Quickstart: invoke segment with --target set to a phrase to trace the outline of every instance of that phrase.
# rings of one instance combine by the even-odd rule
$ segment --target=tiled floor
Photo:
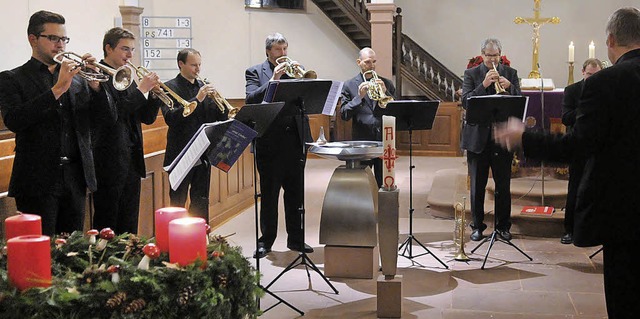
[[[466,252],[473,258],[469,263],[457,262],[452,259],[454,248],[452,239],[453,221],[431,218],[425,201],[435,172],[440,169],[460,167],[463,158],[444,158],[416,157],[413,162],[415,166],[413,184],[414,236],[451,268],[447,271],[430,255],[414,258],[413,262],[403,257],[398,258],[398,274],[402,276],[403,289],[402,318],[457,319],[483,319],[487,318],[506,319],[606,318],[602,278],[602,257],[600,253],[592,259],[587,258],[598,248],[578,248],[571,245],[561,245],[558,238],[542,238],[516,234],[512,242],[532,257],[531,262],[512,247],[498,241],[492,249],[484,271],[480,269],[488,243],[484,245],[474,254],[470,254],[476,243],[467,243]],[[335,294],[316,272],[311,271],[310,279],[302,266],[287,272],[272,285],[271,291],[305,313],[305,318],[376,318],[376,279],[331,279],[340,294]],[[325,190],[333,171],[341,162],[322,159],[310,159],[306,169],[306,240],[316,251],[308,256],[322,271],[324,260],[323,247],[319,245],[318,232],[321,208]],[[245,255],[250,257],[255,248],[255,220],[253,207],[216,229],[217,233],[225,235],[235,232],[229,239],[232,244],[241,246]],[[298,254],[287,249],[283,213],[280,217],[279,235],[270,255],[260,261],[263,286],[271,282]],[[396,162],[396,177],[400,191],[400,243],[406,239],[408,230],[409,188],[409,161],[405,155]],[[280,303],[260,318],[296,318],[300,314]],[[275,304],[276,300],[268,295],[261,299],[262,310]],[[414,256],[424,251],[418,246],[413,246]]]

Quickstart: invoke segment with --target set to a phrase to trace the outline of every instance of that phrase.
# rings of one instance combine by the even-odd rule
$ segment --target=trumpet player
[[[197,80],[202,62],[200,51],[190,48],[180,50],[177,56],[177,62],[179,69],[179,74],[173,79],[169,80],[165,84],[182,98],[190,102],[196,101],[197,105],[192,114],[185,117],[183,113],[183,107],[174,100],[174,108],[169,108],[166,104],[161,106],[163,116],[168,126],[166,151],[164,162],[165,166],[171,164],[203,123],[207,123],[226,120],[228,111],[222,107],[223,112],[209,96],[216,90],[213,84],[206,84]],[[209,197],[210,165],[204,161],[202,163],[192,168],[178,188],[170,191],[170,202],[172,206],[184,207],[189,193],[190,203],[189,211],[194,216],[203,218],[208,221],[209,203]]]
[[[372,100],[368,95],[368,91],[372,75],[370,71],[375,71],[377,61],[375,51],[367,47],[360,50],[356,62],[361,72],[344,83],[342,91],[342,105],[340,110],[342,120],[347,121],[352,119],[352,140],[365,140],[382,141],[382,124],[381,115],[375,115],[374,110],[378,105],[378,101]],[[379,188],[382,184],[382,159],[378,158],[361,162],[374,169],[374,174]],[[376,83],[380,86],[382,91],[388,96],[395,97],[395,88],[392,82],[388,79],[380,77]]]
[[[302,150],[303,135],[308,137],[307,142],[311,142],[309,126],[305,125],[307,129],[306,134],[302,134],[302,124],[297,114],[282,114],[272,123],[270,129],[256,141],[256,150],[255,154],[260,178],[261,202],[260,228],[262,236],[258,239],[258,246],[253,258],[261,258],[270,252],[277,236],[278,220],[278,204],[280,193],[280,189],[284,189],[284,202],[287,237],[287,247],[292,250],[310,253],[314,250],[305,243],[302,237],[301,218],[298,208],[302,206],[303,194],[302,174],[306,162]],[[265,43],[266,61],[248,68],[245,73],[246,83],[246,103],[259,103],[263,100],[269,81],[290,78],[286,73],[287,63],[276,63],[279,58],[287,55],[288,43],[285,37],[278,32],[267,36]],[[294,60],[292,64],[299,65]]]
[[[496,187],[495,196],[495,205],[496,229],[501,237],[506,240],[511,240],[510,229],[511,225],[510,210],[511,206],[510,189],[511,165],[513,154],[497,145],[491,136],[491,127],[465,123],[463,129],[461,147],[467,151],[468,173],[470,177],[470,197],[472,217],[470,240],[477,241],[483,239],[483,232],[487,227],[484,221],[484,207],[485,189],[488,179],[489,169],[491,168]],[[497,39],[490,38],[483,41],[481,48],[483,63],[464,72],[462,100],[463,106],[466,110],[468,98],[474,96],[497,94],[502,88],[508,95],[521,95],[517,71],[514,69],[499,63],[502,49],[501,42]]]
[[[63,51],[70,40],[66,33],[65,19],[62,15],[47,11],[39,11],[30,16],[27,31],[28,39],[32,52],[31,59],[20,67],[0,73],[0,108],[5,126],[15,133],[15,155],[9,187],[9,196],[15,198],[17,209],[22,212],[40,215],[42,219],[42,232],[47,235],[82,230],[85,208],[86,188],[94,192],[97,187],[91,143],[91,125],[96,122],[105,123],[116,121],[115,107],[109,94],[97,81],[87,81],[79,76],[80,68],[77,63],[69,60],[56,62],[53,57]],[[96,59],[87,53],[81,58],[89,64],[95,63]]]
[[[119,234],[125,232],[137,234],[141,183],[141,179],[146,173],[143,150],[143,139],[141,123],[152,124],[158,115],[160,105],[163,102],[148,93],[158,85],[158,74],[150,73],[141,78],[138,83],[133,82],[127,89],[121,91],[116,89],[112,81],[105,82],[105,86],[114,98],[118,115],[116,122],[96,126],[92,133],[98,190],[93,194],[94,214],[93,228],[98,229],[109,227]],[[117,27],[107,31],[103,38],[103,47],[104,59],[99,63],[114,69],[123,68],[132,57],[136,47],[136,37],[128,30]]]

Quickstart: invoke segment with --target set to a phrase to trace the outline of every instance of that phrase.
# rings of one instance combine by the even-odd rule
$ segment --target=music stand
[[[297,114],[299,117],[298,127],[303,131],[300,133],[303,158],[306,160],[307,154],[307,147],[306,142],[312,142],[309,127],[307,123],[307,115],[312,114],[321,114],[332,115],[336,105],[342,83],[329,80],[298,79],[294,80],[286,80],[270,81],[264,100],[266,102],[280,101],[286,103],[281,114]],[[307,255],[304,248],[305,242],[305,231],[306,227],[305,222],[304,189],[305,185],[304,172],[304,166],[300,166],[301,172],[301,183],[303,191],[302,195],[301,204],[298,210],[301,216],[301,245],[299,255],[288,266],[265,287],[268,288],[287,272],[299,266],[304,266],[310,279],[309,267],[318,274],[337,295],[339,291],[334,287],[319,269]]]
[[[411,260],[416,257],[430,254],[441,264],[447,269],[449,267],[436,256],[423,244],[413,235],[413,215],[414,211],[413,204],[413,171],[415,168],[412,161],[412,132],[415,130],[431,130],[440,101],[426,101],[409,100],[405,101],[395,101],[389,102],[385,108],[376,107],[374,113],[378,116],[387,115],[396,117],[396,131],[409,131],[409,157],[410,161],[409,166],[410,178],[409,201],[409,233],[406,240],[399,246],[398,251],[402,251],[399,255]],[[425,250],[425,252],[417,255],[413,255],[413,241]]]
[[[252,149],[254,153],[253,162],[254,184],[254,200],[255,222],[255,236],[256,252],[259,248],[259,216],[258,199],[262,195],[258,192],[257,183],[257,166],[255,142],[257,138],[262,136],[282,109],[285,103],[283,102],[278,102],[274,103],[252,104],[243,106],[236,116],[235,119],[254,129],[258,133],[256,138],[252,140]],[[261,286],[260,277],[258,275],[257,280],[258,287],[268,294],[275,298],[278,302],[265,310],[266,312],[282,303],[286,305],[303,316],[304,312],[289,303],[272,292],[268,290],[268,287]],[[260,258],[256,255],[256,269],[259,274],[260,271]],[[260,298],[256,296],[258,308],[260,306]]]
[[[600,248],[589,256],[589,259],[591,259],[603,250],[603,247],[600,247]]]
[[[520,96],[496,95],[489,95],[485,96],[476,96],[468,99],[466,117],[467,123],[488,126],[498,122],[505,122],[510,117],[523,118],[528,104],[528,97]],[[483,270],[490,252],[496,240],[513,247],[531,261],[534,260],[509,240],[501,238],[496,227],[497,223],[497,215],[494,211],[494,229],[490,237],[485,237],[470,253],[473,253],[481,246],[488,241],[490,241],[481,269]]]

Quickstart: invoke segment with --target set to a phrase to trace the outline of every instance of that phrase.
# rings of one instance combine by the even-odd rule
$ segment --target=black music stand
[[[494,123],[505,122],[510,117],[515,117],[522,119],[526,113],[528,101],[528,97],[520,96],[493,95],[479,96],[468,98],[466,116],[467,123],[488,126]],[[496,240],[504,243],[514,248],[530,260],[534,260],[509,240],[501,238],[496,227],[497,221],[497,215],[494,211],[494,229],[490,237],[486,237],[470,252],[473,253],[481,246],[488,241],[490,241],[481,269],[483,270],[490,252]]]
[[[312,114],[321,114],[332,115],[335,109],[340,92],[339,88],[342,83],[329,80],[297,79],[293,80],[287,80],[271,81],[265,94],[264,101],[269,102],[278,101],[286,103],[280,116],[295,114],[299,117],[299,126],[302,131],[302,141],[301,145],[303,157],[306,161],[307,153],[307,147],[306,142],[312,142],[309,128],[307,115]],[[305,242],[305,221],[304,190],[299,210],[301,217],[301,244],[300,251],[297,258],[292,261],[287,267],[266,286],[267,289],[277,281],[282,276],[287,272],[299,266],[304,266],[310,279],[309,267],[319,275],[337,295],[339,291],[334,287],[319,269],[307,255],[304,248]],[[303,191],[305,186],[304,171],[304,166],[301,166],[302,173],[301,175]]]
[[[377,107],[373,112],[379,116],[386,115],[396,117],[396,131],[409,131],[409,157],[410,161],[409,166],[410,177],[409,202],[409,233],[406,240],[399,246],[398,251],[402,251],[399,255],[411,260],[416,257],[430,254],[441,264],[448,270],[448,266],[444,263],[413,235],[413,215],[414,211],[413,204],[413,169],[415,169],[412,160],[412,132],[415,130],[431,130],[440,101],[423,101],[409,100],[405,101],[395,101],[389,102],[385,108],[381,108]],[[413,255],[413,244],[414,242],[424,249],[424,253]]]
[[[256,252],[259,248],[259,216],[258,199],[262,195],[258,192],[257,183],[257,167],[255,139],[262,136],[282,109],[285,103],[283,102],[277,102],[275,103],[253,104],[246,105],[240,109],[235,119],[254,129],[258,133],[256,138],[252,141],[252,149],[254,153],[253,162],[254,184],[254,200],[255,222],[255,236]],[[266,312],[282,303],[286,305],[303,316],[304,312],[292,305],[269,290],[260,283],[260,276],[257,277],[258,287],[268,294],[275,298],[278,302],[263,311]],[[256,269],[259,274],[260,271],[260,258],[256,255]],[[257,301],[258,307],[260,307],[260,298],[258,296]]]
[[[589,259],[591,259],[603,250],[603,247],[600,247],[600,248],[589,256]]]

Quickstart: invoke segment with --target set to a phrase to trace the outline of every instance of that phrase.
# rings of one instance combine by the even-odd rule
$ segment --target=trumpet
[[[183,111],[182,113],[183,117],[186,117],[193,113],[193,112],[197,106],[197,102],[194,101],[190,102],[187,101],[181,97],[162,82],[158,80],[158,83],[162,89],[150,91],[172,110],[174,106],[173,101],[167,94],[168,93],[170,95],[183,106]],[[136,66],[128,60],[127,64],[132,67],[135,71],[137,76],[141,78],[149,74],[150,72],[149,70],[141,66]]]
[[[493,83],[495,88],[496,94],[504,94],[508,93],[506,91],[499,82],[499,80]],[[493,69],[496,73],[498,72],[496,66],[492,61]]]
[[[76,63],[76,68],[80,68],[79,75],[86,79],[88,81],[92,81],[105,82],[109,80],[109,76],[111,76],[113,85],[116,90],[123,91],[127,89],[132,84],[131,70],[125,66],[115,69],[99,63],[89,63],[82,59],[82,56],[72,51],[67,51],[56,54],[53,58],[55,62],[62,64],[65,59],[70,60]],[[103,73],[97,72],[87,67],[89,65],[94,66],[101,70]]]
[[[378,101],[379,106],[382,108],[386,108],[387,103],[393,101],[394,98],[386,95],[384,91],[382,86],[376,81],[380,79],[377,74],[374,70],[368,70],[362,74],[364,82],[368,82],[368,86],[367,91],[369,98],[372,100]],[[370,73],[372,76],[370,80],[366,80],[366,74]]]
[[[464,250],[464,240],[466,223],[465,218],[465,204],[467,198],[463,197],[463,203],[458,202],[454,204],[455,217],[454,236],[454,243],[457,247],[458,250],[454,256],[454,260],[459,261],[469,261],[470,259],[466,254]]]
[[[215,101],[217,106],[222,113],[228,111],[228,118],[234,118],[238,112],[238,109],[233,107],[217,90],[215,90],[207,95],[207,96]],[[206,79],[202,79],[199,75],[196,78],[201,81],[205,84],[210,84]]]
[[[276,64],[286,63],[285,69],[285,73],[290,77],[295,78],[315,79],[317,78],[317,74],[314,70],[310,70],[306,71],[299,65],[294,65],[292,60],[287,56],[282,56],[276,59]]]

